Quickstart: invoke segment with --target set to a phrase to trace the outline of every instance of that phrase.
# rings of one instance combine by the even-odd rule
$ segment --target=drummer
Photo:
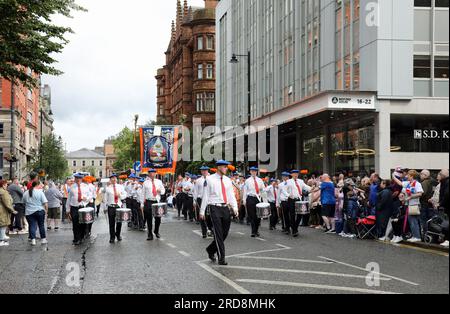
[[[289,211],[289,226],[292,232],[293,237],[299,237],[299,232],[298,230],[301,219],[301,216],[296,214],[296,210],[295,206],[296,202],[302,201],[303,195],[304,190],[309,193],[311,189],[303,180],[299,179],[299,170],[291,170],[291,177],[293,178],[287,181],[287,191],[289,195],[288,203]]]
[[[134,190],[135,188],[136,183],[135,181],[137,177],[134,173],[133,173],[129,175],[128,180],[124,185],[124,188],[127,195],[125,202],[127,208],[131,209],[132,217],[130,224],[129,222],[129,227],[135,229],[137,229],[138,223],[138,216],[137,211],[139,210],[136,206],[133,196],[135,196]]]
[[[271,208],[270,225],[270,229],[271,231],[276,230],[276,227],[278,223],[278,209],[280,205],[280,202],[278,186],[278,181],[275,179],[270,179],[270,185],[264,190],[267,194],[267,198],[268,202],[269,203]]]
[[[200,219],[200,209],[202,205],[203,194],[204,192],[204,188],[206,184],[206,179],[210,176],[209,172],[210,168],[206,166],[200,167],[201,176],[196,180],[194,187],[194,198],[196,202],[197,210],[197,215],[196,219],[201,222],[200,223],[202,231],[202,235],[204,239],[212,235],[212,227],[209,213],[206,213],[204,221]]]
[[[290,173],[288,172],[283,172],[282,175],[282,181],[279,185],[279,189],[280,209],[280,215],[282,219],[282,226],[283,230],[282,231],[289,234],[289,225],[290,217],[288,203],[289,198],[289,194],[287,190],[287,182],[290,178]]]
[[[231,224],[231,215],[230,211],[233,211],[234,215],[238,216],[238,206],[235,197],[231,180],[226,176],[230,163],[226,161],[221,160],[216,163],[217,169],[217,173],[206,178],[206,186],[204,187],[204,191],[200,213],[200,219],[204,220],[207,207],[209,208],[213,227],[214,236],[214,240],[206,250],[211,261],[215,262],[216,260],[215,254],[217,253],[219,258],[219,265],[226,266],[227,264],[225,257],[225,247],[224,242],[228,236]]]
[[[90,194],[88,200],[88,202],[87,207],[92,208],[95,210],[95,202],[97,195],[96,190],[97,192],[97,189],[92,180],[95,180],[91,178],[91,179],[84,180],[85,182],[88,186]],[[85,228],[85,237],[88,238],[91,236],[92,229],[92,225],[94,224],[87,224]]]
[[[79,210],[86,207],[87,204],[90,197],[90,192],[89,188],[87,184],[83,183],[84,176],[78,173],[73,176],[75,181],[72,185],[69,192],[68,197],[67,203],[70,207],[70,219],[72,220],[73,232],[74,237],[73,244],[76,246],[81,245],[84,238],[85,232],[85,225],[79,223]]]
[[[177,209],[178,213],[178,219],[182,218],[181,217],[181,214],[183,203],[182,182],[183,184],[184,180],[184,179],[182,175],[179,175],[177,180],[175,183],[174,193],[175,205]]]
[[[143,186],[146,181],[146,179],[141,177],[137,177],[136,179],[136,183],[135,188],[133,193],[133,197],[135,201],[135,205],[137,209],[137,215],[138,225],[139,231],[145,231],[145,223],[143,215],[143,213],[141,209],[144,203],[143,192]]]
[[[153,232],[153,214],[152,205],[159,203],[163,194],[165,194],[165,188],[161,180],[156,178],[157,171],[154,168],[149,171],[149,178],[145,181],[143,185],[142,200],[141,211],[144,217],[144,221],[147,225],[148,231],[148,236],[147,241],[151,241],[154,239]],[[159,231],[161,223],[161,217],[154,217],[155,223],[154,233],[157,238],[161,238]]]
[[[263,180],[257,176],[259,171],[258,167],[250,167],[250,177],[246,181],[244,185],[243,202],[247,209],[248,218],[249,218],[251,226],[251,238],[260,237],[259,228],[261,223],[261,219],[257,217],[256,208],[258,204],[262,202],[262,197],[261,193],[265,187]]]
[[[118,177],[115,173],[110,176],[110,182],[108,186],[104,188],[104,198],[107,206],[109,223],[110,243],[113,244],[116,238],[120,243],[122,241],[121,232],[122,227],[122,223],[116,222],[116,213],[117,209],[122,207],[123,203],[127,198],[127,194],[123,185],[117,183]]]
[[[194,221],[194,207],[193,209],[194,196],[193,192],[194,190],[194,186],[191,180],[192,175],[188,173],[186,173],[186,178],[182,185],[182,190],[184,194],[183,201],[183,209],[184,219],[187,220],[189,216],[190,223]]]

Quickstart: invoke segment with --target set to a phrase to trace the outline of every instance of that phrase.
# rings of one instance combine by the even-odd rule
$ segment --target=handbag
[[[409,210],[408,212],[409,216],[420,216],[421,214],[420,209],[420,205],[411,205],[409,206]]]

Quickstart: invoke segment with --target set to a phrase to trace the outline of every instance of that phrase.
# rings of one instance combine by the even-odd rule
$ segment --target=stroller
[[[438,214],[427,222],[428,230],[424,237],[424,241],[428,244],[439,244],[445,241],[447,237],[449,228],[449,223],[448,218],[443,214]]]
[[[357,237],[362,240],[365,239],[375,239],[377,238],[376,229],[376,217],[372,215],[371,215],[364,218],[359,218],[356,225]]]

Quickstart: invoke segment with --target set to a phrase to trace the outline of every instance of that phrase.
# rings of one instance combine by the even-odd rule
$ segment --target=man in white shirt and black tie
[[[226,176],[230,163],[223,160],[221,160],[216,163],[217,169],[217,173],[208,177],[205,185],[200,213],[200,219],[204,220],[207,207],[209,208],[213,228],[214,240],[206,250],[209,258],[213,262],[217,261],[215,255],[217,253],[219,260],[219,265],[226,266],[227,264],[225,257],[225,247],[224,242],[228,236],[231,224],[231,210],[236,217],[238,216],[238,207],[231,179]]]
[[[256,166],[255,167],[250,168],[250,178],[247,179],[244,185],[243,198],[244,205],[247,209],[247,213],[251,224],[251,237],[255,238],[260,236],[259,232],[259,228],[261,223],[261,219],[257,217],[256,208],[257,204],[261,203],[262,199],[261,193],[265,188],[264,182],[257,175],[259,170]]]
[[[151,241],[154,239],[153,232],[158,239],[161,237],[160,234],[161,217],[154,217],[153,214],[152,205],[161,202],[161,196],[165,194],[165,188],[161,180],[156,178],[157,171],[154,169],[149,170],[149,171],[149,178],[144,182],[142,195],[143,199],[141,203],[141,209],[143,212],[144,217],[144,221],[147,225],[148,231],[148,236],[147,241]],[[153,231],[153,217],[155,221],[155,227]]]
[[[79,223],[79,210],[86,207],[89,201],[90,196],[90,192],[89,188],[87,184],[83,183],[83,175],[78,173],[74,175],[75,183],[72,184],[68,196],[67,204],[70,206],[70,217],[72,221],[74,238],[73,243],[75,246],[81,245],[85,235],[86,226]]]
[[[108,186],[104,188],[103,193],[108,212],[109,225],[110,239],[110,243],[113,244],[116,238],[120,243],[122,241],[121,232],[122,227],[122,223],[116,223],[116,212],[118,208],[121,208],[123,203],[127,199],[127,194],[123,185],[117,183],[118,176],[116,174],[112,174],[110,178],[110,182]]]
[[[288,203],[290,220],[290,229],[291,227],[293,237],[298,237],[299,235],[298,229],[301,221],[301,216],[296,214],[295,203],[301,201],[303,197],[303,192],[305,191],[309,193],[311,189],[303,180],[299,179],[299,170],[292,170],[291,175],[292,179],[287,181],[287,191],[289,195]]]

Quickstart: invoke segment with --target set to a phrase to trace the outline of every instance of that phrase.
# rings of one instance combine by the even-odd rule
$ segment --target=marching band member
[[[214,240],[206,249],[209,259],[213,262],[217,261],[215,255],[217,252],[219,259],[219,265],[226,266],[227,264],[225,257],[225,247],[224,242],[228,236],[231,224],[231,215],[230,208],[236,217],[238,214],[238,207],[234,193],[231,179],[226,176],[230,163],[222,160],[216,163],[217,169],[217,173],[208,177],[207,177],[202,200],[202,204],[200,212],[200,219],[204,220],[207,206],[210,212],[214,235]]]
[[[62,191],[64,196],[62,202],[62,222],[64,225],[67,214],[67,207],[69,207],[71,206],[67,203],[67,202],[70,191],[70,189],[73,184],[73,180],[70,178],[68,179],[67,179],[65,183],[62,187]],[[70,208],[69,208],[69,212],[70,212]]]
[[[131,209],[132,216],[131,221],[129,224],[129,228],[137,229],[138,225],[138,211],[139,209],[135,207],[135,203],[133,198],[135,186],[136,175],[133,173],[128,177],[128,181],[125,182],[124,187],[127,196],[125,202],[127,208]]]
[[[70,206],[70,218],[72,221],[73,233],[74,237],[73,244],[77,246],[82,244],[84,238],[85,232],[85,225],[79,223],[79,210],[86,207],[87,204],[90,197],[90,191],[88,186],[83,181],[84,176],[78,173],[74,175],[75,183],[71,187],[68,196],[67,204]]]
[[[178,213],[178,219],[182,218],[181,217],[181,213],[183,208],[184,197],[184,193],[182,193],[182,185],[184,181],[184,179],[182,175],[179,175],[176,184],[175,182],[175,187],[174,192],[175,190],[175,195],[176,205]]]
[[[289,233],[289,225],[290,217],[288,203],[289,198],[289,194],[287,190],[287,181],[289,180],[290,176],[289,172],[283,172],[282,175],[282,181],[279,185],[279,189],[280,209],[280,215],[282,219],[283,229],[282,231],[286,233],[286,232]]]
[[[204,239],[209,235],[211,235],[212,226],[211,225],[210,215],[206,212],[206,219],[202,220],[200,218],[200,209],[202,205],[202,200],[207,177],[210,176],[209,172],[210,168],[206,166],[202,166],[200,169],[201,175],[196,181],[194,187],[194,199],[196,203],[197,209],[197,215],[196,219],[201,222],[200,223],[202,231],[202,235]]]
[[[151,241],[154,239],[153,232],[153,214],[152,205],[160,202],[161,198],[161,195],[165,194],[165,188],[161,180],[155,178],[157,172],[154,168],[149,171],[149,178],[144,182],[142,195],[143,197],[141,206],[141,210],[143,214],[145,223],[147,224],[148,234],[147,241]],[[154,232],[158,239],[161,237],[159,231],[161,223],[161,217],[154,217],[155,221],[155,225]]]
[[[143,213],[141,209],[144,203],[143,188],[143,184],[147,181],[143,178],[137,177],[136,180],[135,186],[132,193],[133,202],[134,202],[133,206],[137,209],[137,226],[140,232],[141,231],[145,231],[145,223]]]
[[[299,176],[299,170],[291,170],[291,177],[293,178],[287,181],[287,191],[289,194],[288,206],[289,208],[289,227],[291,228],[293,237],[298,237],[299,234],[298,230],[301,219],[301,215],[296,215],[295,203],[302,200],[303,195],[303,191],[310,192],[311,188],[307,185],[306,185],[304,181],[298,178]]]
[[[273,179],[269,182],[271,183],[265,190],[267,194],[268,203],[270,204],[271,208],[270,225],[270,229],[271,231],[276,230],[276,226],[278,223],[278,208],[280,203],[279,196],[278,183],[276,179]]]
[[[108,186],[104,190],[104,198],[106,203],[108,214],[109,223],[110,243],[113,244],[116,238],[120,243],[122,241],[121,232],[122,227],[122,223],[116,223],[116,210],[122,207],[123,201],[127,199],[127,194],[123,185],[117,183],[118,176],[115,174],[110,175],[110,182]]]
[[[257,176],[259,169],[256,167],[251,167],[250,172],[251,176],[246,181],[244,185],[244,189],[243,202],[247,209],[247,214],[250,220],[251,226],[251,237],[255,238],[260,236],[259,231],[261,220],[260,218],[257,218],[256,207],[257,204],[261,203],[262,198],[261,193],[265,188],[263,180]]]
[[[96,188],[92,181],[87,181],[86,183],[88,186],[89,191],[89,195],[87,207],[94,208],[95,210],[95,200],[97,195],[96,194]],[[91,236],[92,226],[94,224],[87,224],[85,228],[85,237],[87,238]]]
[[[194,207],[193,209],[194,196],[193,194],[194,186],[191,181],[191,176],[190,174],[186,174],[186,178],[182,185],[182,190],[184,194],[183,201],[183,213],[185,218],[183,219],[187,220],[189,216],[190,223],[194,221]]]

